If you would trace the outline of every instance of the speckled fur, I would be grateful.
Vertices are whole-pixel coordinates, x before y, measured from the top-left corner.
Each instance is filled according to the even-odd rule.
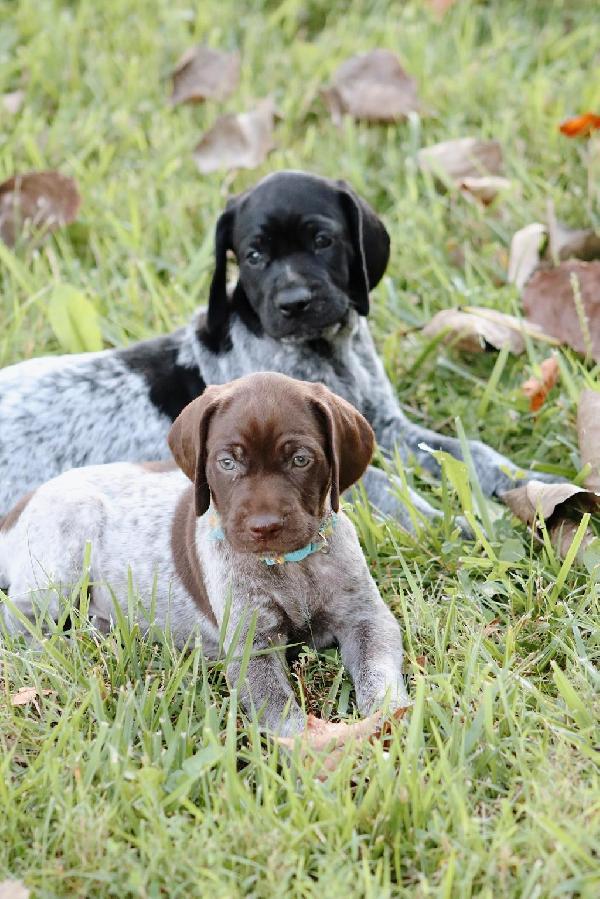
[[[117,351],[108,350],[98,353],[60,356],[28,360],[0,371],[0,515],[6,513],[22,494],[71,467],[110,462],[163,459],[169,456],[166,437],[172,421],[152,403],[144,377],[132,371]],[[324,337],[330,348],[329,356],[312,349],[306,343],[276,340],[266,335],[256,336],[234,315],[230,324],[231,349],[215,353],[198,341],[196,317],[190,326],[163,339],[178,346],[178,364],[198,371],[207,384],[219,384],[254,371],[275,370],[303,380],[319,381],[354,404],[372,424],[381,447],[391,453],[396,446],[405,458],[414,453],[422,464],[435,471],[436,465],[429,454],[418,447],[421,442],[460,455],[458,442],[414,425],[403,414],[377,354],[365,319],[351,311],[345,324],[331,329]],[[471,442],[471,449],[484,492],[492,495],[510,487],[513,481],[503,470],[515,470],[509,460],[479,442]],[[413,529],[408,512],[396,498],[384,473],[371,467],[365,479],[371,502],[386,514],[395,515],[406,528]],[[416,493],[412,499],[423,514],[433,517],[436,512]]]
[[[306,719],[296,700],[287,677],[283,646],[302,640],[321,648],[338,642],[344,663],[354,681],[359,709],[363,714],[389,703],[392,708],[408,703],[402,673],[402,639],[399,625],[385,605],[370,574],[350,520],[341,512],[326,553],[313,554],[301,562],[269,567],[255,555],[236,553],[228,542],[211,540],[208,514],[196,520],[196,547],[209,599],[218,624],[222,629],[226,604],[230,601],[230,616],[224,638],[226,650],[237,632],[238,642],[226,675],[231,685],[239,684],[241,654],[251,616],[256,613],[255,650],[274,648],[273,652],[252,657],[239,691],[243,702],[267,727],[288,735],[302,730]],[[40,606],[56,619],[59,594],[70,590],[79,579],[87,540],[91,545],[89,576],[91,584],[90,613],[104,629],[114,617],[113,596],[127,612],[128,576],[130,572],[144,608],[153,605],[156,625],[169,625],[177,643],[184,644],[195,631],[200,635],[206,655],[216,656],[220,631],[200,612],[177,575],[170,539],[175,506],[190,483],[180,470],[156,472],[128,462],[69,471],[37,489],[11,529],[0,530],[0,579],[8,584],[9,598],[25,616],[33,617]],[[5,624],[16,632],[22,625],[4,609]]]

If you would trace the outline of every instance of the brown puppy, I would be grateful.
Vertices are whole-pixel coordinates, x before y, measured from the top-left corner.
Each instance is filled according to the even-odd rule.
[[[72,470],[40,487],[0,535],[0,578],[8,583],[10,600],[29,617],[40,603],[58,616],[57,587],[69,589],[78,579],[87,540],[92,543],[90,571],[92,590],[90,612],[106,625],[112,620],[113,594],[126,609],[129,568],[143,601],[153,599],[157,623],[168,623],[177,641],[187,641],[194,630],[200,632],[207,655],[216,655],[220,640],[231,650],[227,674],[230,683],[239,685],[243,704],[270,727],[288,734],[301,730],[306,722],[285,674],[283,647],[291,643],[309,642],[318,648],[338,642],[344,662],[354,680],[359,708],[364,713],[388,701],[394,706],[407,704],[401,672],[402,652],[400,628],[382,600],[367,568],[352,524],[339,509],[339,494],[360,477],[371,457],[374,436],[365,419],[349,404],[320,385],[296,381],[282,375],[262,373],[209,389],[183,411],[171,429],[169,443],[182,472],[126,462]],[[249,639],[255,652],[242,670],[243,649]],[[15,619],[7,615],[7,625],[16,627]]]

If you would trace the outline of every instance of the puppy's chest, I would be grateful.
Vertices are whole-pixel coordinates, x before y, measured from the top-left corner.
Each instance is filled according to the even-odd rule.
[[[265,590],[280,612],[290,635],[296,638],[302,638],[306,640],[317,631],[321,632],[327,629],[332,596],[331,592],[332,574],[330,561],[325,554],[321,556],[316,555],[300,563],[292,562],[270,567],[264,572]]]
[[[358,408],[362,408],[371,390],[371,373],[364,365],[357,350],[357,336],[351,327],[344,329],[335,340],[330,342],[323,340],[305,343],[284,342],[275,340],[265,335],[259,337],[250,332],[240,321],[234,321],[231,326],[232,348],[223,354],[201,353],[199,363],[202,374],[207,383],[221,383],[241,377],[250,372],[267,370],[278,371],[296,379],[314,382],[323,382],[334,392],[342,396]]]

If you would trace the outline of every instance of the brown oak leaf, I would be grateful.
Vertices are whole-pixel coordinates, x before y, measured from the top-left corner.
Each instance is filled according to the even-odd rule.
[[[403,69],[398,58],[391,50],[375,49],[368,52],[351,57],[342,64],[333,75],[331,83],[322,93],[334,122],[340,124],[345,114],[356,119],[377,122],[394,122],[404,119],[409,113],[420,109],[415,80]]]
[[[80,206],[81,200],[76,183],[73,179],[55,171],[34,171],[15,175],[0,184],[0,236],[4,242],[13,247],[21,235],[29,229],[42,233],[54,230],[72,222],[76,217]]]
[[[240,56],[238,52],[228,53],[200,45],[188,49],[180,59],[172,74],[173,85],[171,99],[172,106],[183,103],[199,103],[208,99],[223,100],[230,96],[238,86],[240,74]]]
[[[266,98],[258,103],[255,109],[244,113],[221,116],[199,142],[194,152],[194,159],[199,170],[203,173],[208,173],[222,169],[251,169],[260,165],[274,147],[273,135],[275,108],[272,99]]]

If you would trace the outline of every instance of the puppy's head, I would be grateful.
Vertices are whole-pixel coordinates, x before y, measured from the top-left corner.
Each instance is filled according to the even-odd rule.
[[[357,196],[345,182],[331,180],[300,172],[284,171],[268,176],[251,189],[230,201],[217,223],[215,244],[216,264],[210,291],[207,331],[217,333],[227,318],[226,270],[227,250],[233,250],[239,267],[239,278],[233,298],[239,303],[248,304],[267,334],[275,338],[314,339],[331,327],[346,320],[350,307],[367,316],[369,308],[369,291],[381,280],[389,259],[389,236],[384,226],[368,204]]]
[[[348,403],[321,385],[298,381],[276,373],[258,373],[221,386],[212,386],[183,410],[172,426],[169,436],[169,445],[178,464],[195,485],[196,514],[201,515],[208,509],[211,499],[221,517],[224,534],[237,551],[257,553],[285,553],[301,548],[315,537],[329,504],[337,512],[340,494],[359,478],[370,461],[374,444],[373,432],[365,419]]]

